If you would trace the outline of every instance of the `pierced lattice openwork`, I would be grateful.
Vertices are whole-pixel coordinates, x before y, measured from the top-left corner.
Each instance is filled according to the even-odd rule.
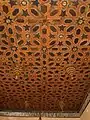
[[[90,87],[90,0],[0,0],[0,109],[13,110],[32,110],[41,111],[39,110],[48,111],[62,111],[60,102],[63,102],[63,112],[75,111],[79,111],[82,105]]]

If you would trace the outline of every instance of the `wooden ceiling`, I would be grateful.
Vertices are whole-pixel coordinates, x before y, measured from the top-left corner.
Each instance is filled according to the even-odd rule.
[[[32,111],[30,110],[41,111],[48,111],[55,112],[59,111],[68,112],[79,112],[82,106],[89,91],[90,85],[90,0],[0,0],[0,110],[12,110],[19,111],[24,110]]]

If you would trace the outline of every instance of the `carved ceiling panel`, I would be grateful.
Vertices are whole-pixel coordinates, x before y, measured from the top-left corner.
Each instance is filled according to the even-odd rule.
[[[52,111],[50,112],[57,111],[65,111],[63,112],[79,111],[88,93],[90,86],[90,0],[1,0],[0,3],[0,109],[11,110],[21,110]]]

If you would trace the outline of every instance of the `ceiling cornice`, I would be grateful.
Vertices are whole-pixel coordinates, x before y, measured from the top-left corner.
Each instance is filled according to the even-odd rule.
[[[19,112],[5,111],[0,111],[0,116],[4,116],[15,117],[39,117],[40,116],[40,112],[33,112],[35,111],[31,112]],[[42,112],[41,115],[43,117],[56,118],[72,118],[70,117],[75,118],[81,117],[80,116],[80,114],[78,113],[62,113],[56,112],[58,113],[50,112]]]

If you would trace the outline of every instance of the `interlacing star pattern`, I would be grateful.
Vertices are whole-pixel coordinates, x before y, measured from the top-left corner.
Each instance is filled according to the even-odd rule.
[[[63,101],[64,104],[63,109],[64,112],[71,111],[78,111],[84,101],[84,98],[87,94],[88,90],[90,87],[90,74],[89,70],[90,64],[90,0],[0,0],[0,92],[0,109],[7,109],[18,110],[16,109],[25,110],[23,109],[31,110],[56,111],[61,111],[60,105],[60,101]],[[25,107],[25,103],[28,103],[27,107]]]

